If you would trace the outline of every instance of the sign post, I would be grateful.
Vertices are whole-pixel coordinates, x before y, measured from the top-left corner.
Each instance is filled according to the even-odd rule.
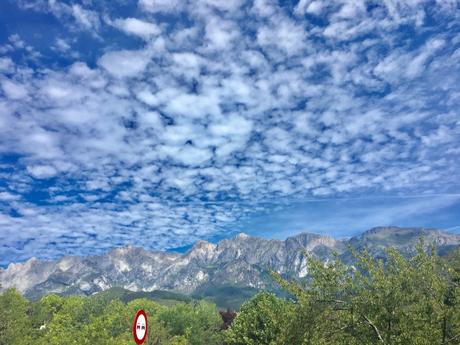
[[[144,310],[140,309],[136,314],[133,324],[133,337],[137,345],[140,345],[144,343],[147,337],[148,329],[148,325],[147,316]]]

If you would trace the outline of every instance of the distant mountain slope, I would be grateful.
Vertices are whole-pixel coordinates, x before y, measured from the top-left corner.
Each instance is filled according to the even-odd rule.
[[[49,293],[89,295],[115,287],[121,287],[128,290],[149,292],[157,290],[168,290],[190,295],[196,294],[205,295],[214,288],[229,286],[252,290],[272,287],[273,282],[268,275],[268,270],[276,271],[287,277],[297,278],[307,276],[304,251],[325,260],[329,259],[334,251],[345,260],[350,260],[348,245],[361,250],[366,246],[372,255],[379,257],[383,256],[385,248],[390,246],[396,248],[406,255],[411,255],[418,240],[422,235],[427,243],[434,243],[442,254],[460,245],[460,236],[436,229],[382,227],[372,229],[350,239],[336,240],[326,236],[308,233],[303,233],[289,238],[284,241],[263,239],[242,234],[215,244],[199,241],[187,252],[183,254],[156,251],[152,252],[139,248],[128,247],[115,249],[105,255],[84,257],[64,257],[56,261],[46,261],[33,258],[22,264],[10,264],[6,270],[0,270],[0,283],[3,288],[15,287],[29,298],[36,298]]]
[[[434,244],[441,255],[453,248],[460,245],[459,241],[460,235],[453,234],[448,232],[436,229],[418,228],[381,227],[377,227],[367,231],[360,235],[352,238],[348,242],[348,244],[359,250],[367,247],[370,253],[376,257],[383,257],[385,254],[385,249],[389,247],[393,247],[403,254],[407,256],[414,254],[415,247],[422,236],[426,244]]]
[[[173,292],[157,290],[148,292],[146,291],[139,291],[135,292],[119,287],[113,287],[107,290],[99,292],[93,295],[96,298],[102,299],[108,301],[118,299],[125,303],[129,302],[136,299],[145,298],[153,300],[162,305],[169,306],[179,303],[192,301],[192,298],[186,295],[181,294]]]

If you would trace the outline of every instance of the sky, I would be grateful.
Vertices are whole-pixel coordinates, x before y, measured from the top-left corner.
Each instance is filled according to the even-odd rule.
[[[95,255],[125,245],[164,250],[186,247],[200,239],[215,241],[243,232],[268,238],[284,238],[305,230],[341,238],[352,236],[373,227],[389,225],[434,227],[460,233],[460,2],[453,0],[379,0],[303,0],[297,1],[245,0],[3,0],[0,4],[0,266],[30,258],[55,258],[65,255]]]

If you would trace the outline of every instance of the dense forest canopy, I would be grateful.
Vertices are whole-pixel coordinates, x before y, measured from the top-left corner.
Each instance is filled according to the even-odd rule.
[[[301,282],[288,282],[274,272],[273,277],[293,297],[285,299],[266,292],[261,292],[244,304],[229,327],[232,313],[219,313],[215,305],[207,301],[191,301],[165,306],[146,298],[133,300],[126,303],[118,299],[104,298],[104,295],[91,297],[47,295],[37,302],[30,302],[13,289],[6,290],[0,297],[0,345],[9,345],[132,344],[131,327],[132,320],[137,310],[143,308],[149,316],[149,332],[147,344],[211,344],[253,345],[260,344],[275,345],[287,344],[321,345],[348,344],[352,345],[381,344],[447,345],[460,344],[460,249],[455,250],[446,258],[437,257],[434,250],[426,250],[421,242],[414,257],[407,259],[394,250],[388,250],[387,260],[376,260],[367,253],[354,253],[357,263],[352,266],[346,265],[338,259],[325,263],[313,258],[308,259],[308,278]]]

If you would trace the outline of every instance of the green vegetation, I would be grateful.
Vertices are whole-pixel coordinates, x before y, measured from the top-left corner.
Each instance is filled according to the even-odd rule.
[[[229,344],[245,344],[252,345],[277,343],[283,333],[283,329],[287,324],[287,317],[293,315],[295,305],[282,299],[277,297],[273,294],[262,292],[257,295],[251,300],[244,304],[238,316],[236,317],[231,326],[226,332],[226,339]]]
[[[219,309],[224,309],[239,310],[242,304],[252,298],[260,290],[250,287],[246,287],[234,285],[228,285],[213,286],[207,286],[200,289],[192,296],[196,299],[205,299],[210,301],[217,305]]]
[[[130,291],[120,287],[114,287],[99,293],[94,296],[96,298],[100,298],[104,299],[108,302],[113,300],[118,299],[125,303],[127,303],[133,300],[143,298],[153,300],[157,303],[164,306],[172,306],[184,302],[191,302],[192,298],[188,296],[177,293],[166,291],[157,290],[149,292],[141,291]]]
[[[436,255],[434,250],[424,251],[422,241],[417,248],[417,253],[412,259],[406,259],[395,250],[389,249],[387,262],[373,259],[367,252],[354,254],[357,263],[352,267],[343,264],[338,258],[326,264],[312,258],[308,258],[309,280],[306,284],[288,282],[275,273],[274,278],[295,297],[293,301],[282,300],[272,295],[262,294],[245,304],[229,329],[225,332],[228,344],[237,345],[267,344],[332,345],[338,344],[361,345],[373,344],[404,345],[443,345],[460,344],[460,249],[450,255],[447,262]]]
[[[16,345],[35,344],[39,345],[134,344],[131,335],[131,324],[136,311],[142,307],[149,316],[149,334],[147,344],[197,345],[202,344],[251,345],[334,345],[338,344],[355,345],[385,344],[390,345],[460,345],[460,249],[455,250],[444,259],[437,256],[434,250],[426,251],[420,242],[415,256],[408,260],[390,248],[387,261],[376,260],[367,253],[354,253],[356,264],[350,268],[337,258],[325,264],[314,258],[308,258],[308,282],[288,282],[273,272],[273,277],[293,298],[287,299],[265,292],[258,293],[243,305],[228,329],[223,330],[231,321],[233,313],[223,313],[227,318],[225,327],[215,305],[208,301],[178,300],[179,295],[164,293],[134,295],[121,289],[114,289],[89,297],[49,295],[38,301],[30,302],[13,289],[6,290],[0,297],[0,345]],[[175,302],[163,305],[150,298]]]
[[[206,344],[222,344],[220,328],[222,323],[219,313],[214,305],[206,301],[194,301],[187,303],[177,303],[173,306],[167,307],[145,298],[135,299],[125,303],[118,299],[112,299],[103,294],[90,297],[73,296],[65,297],[54,295],[49,295],[36,302],[29,302],[13,289],[7,289],[0,297],[0,345],[20,345],[24,344],[49,345],[92,345],[133,344],[131,329],[134,315],[138,309],[144,309],[149,317],[149,334],[147,344],[189,344],[193,345]]]

